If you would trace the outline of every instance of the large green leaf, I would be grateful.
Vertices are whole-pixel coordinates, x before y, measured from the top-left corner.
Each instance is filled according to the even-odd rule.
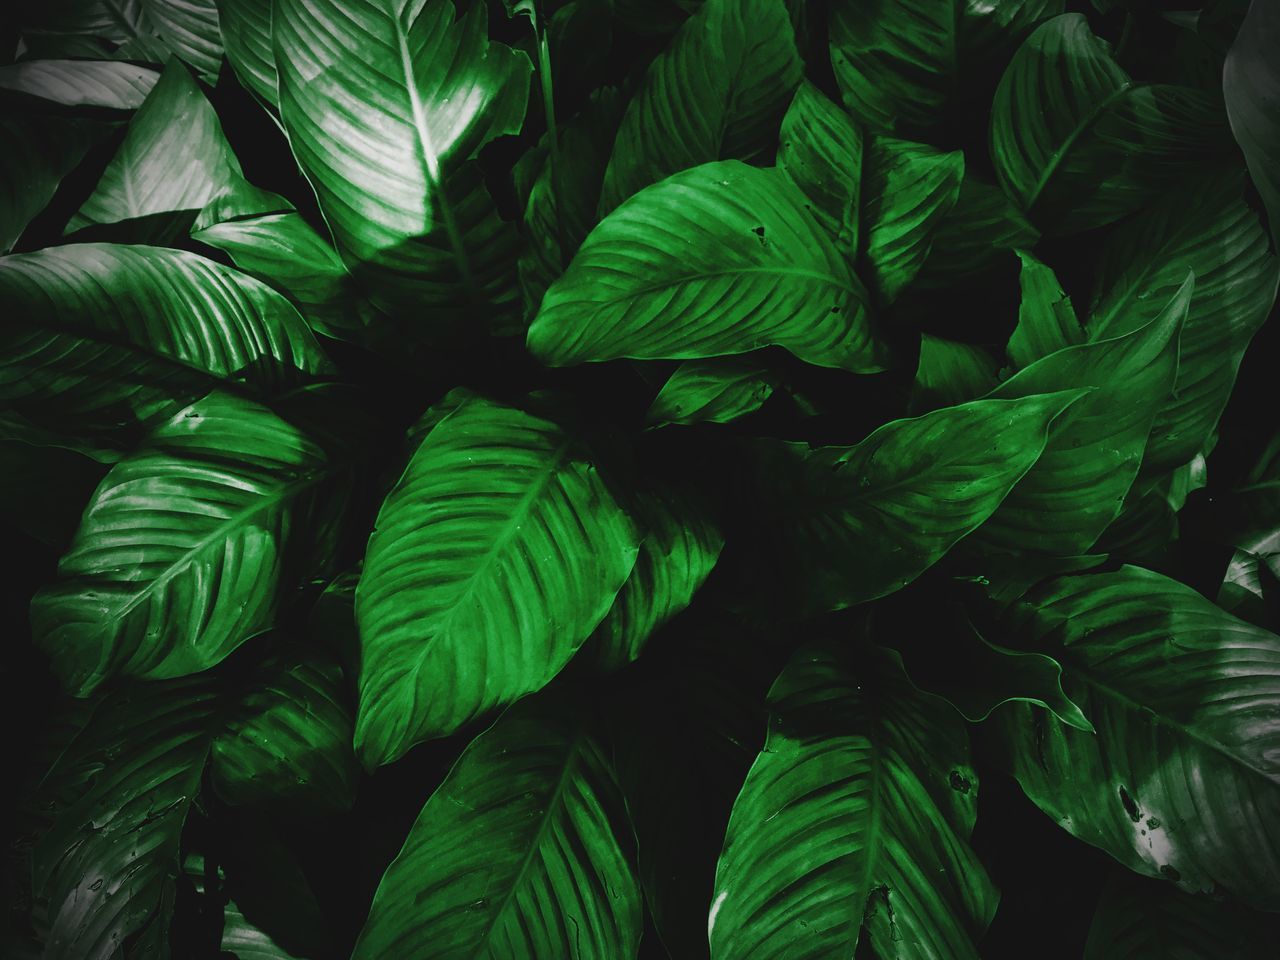
[[[774,379],[765,366],[748,358],[728,357],[682,363],[665,383],[649,408],[646,419],[653,424],[725,423],[739,418],[760,408],[773,392]]]
[[[353,954],[354,960],[381,960],[388,957],[453,959],[457,958],[572,957],[630,960],[636,956],[642,929],[642,902],[635,871],[631,837],[613,773],[603,751],[571,706],[541,699],[516,705],[468,747],[446,779],[426,803],[398,856],[385,872]]]
[[[967,841],[976,813],[977,776],[969,765],[967,736],[960,718],[942,701],[916,692],[902,674],[900,660],[886,651],[873,651],[855,664],[835,649],[818,647],[797,653],[770,692],[772,715],[768,741],[750,771],[734,805],[718,870],[708,926],[712,959],[804,960],[853,956],[864,935],[873,956],[884,958],[977,958],[976,942],[994,914],[998,895]]]
[[[0,155],[0,253],[9,253],[28,226],[54,197],[63,179],[78,166],[95,143],[110,133],[112,125],[45,115],[24,114],[14,111],[0,116],[0,132],[7,146]]]
[[[1053,18],[1037,28],[1013,57],[996,93],[991,112],[991,152],[1003,188],[1036,225],[1051,232],[1074,232],[1108,223],[1146,204],[1166,184],[1215,155],[1222,155],[1225,126],[1220,104],[1198,90],[1158,84],[1136,84],[1112,57],[1105,43],[1091,33],[1083,14],[1071,13]]]
[[[805,197],[780,171],[756,169],[738,161],[720,161],[681,172],[640,192],[613,212],[588,236],[564,276],[549,289],[527,336],[530,349],[545,362],[555,366],[628,357],[643,359],[691,359],[747,352],[768,345],[780,345],[802,359],[818,365],[868,372],[883,369],[884,350],[875,339],[865,307],[865,291],[834,242],[804,209]]]
[[[342,672],[335,661],[322,655],[293,653],[271,659],[259,667],[212,744],[210,783],[224,801],[235,804],[252,804],[292,811],[311,809],[327,812],[348,809],[354,802],[358,770],[351,744],[353,723]]]
[[[792,26],[783,0],[706,0],[649,68],[642,85],[626,111],[616,137],[601,193],[600,214],[606,214],[643,188],[679,171],[717,160],[769,161],[777,141],[779,124],[803,73]]]
[[[958,100],[991,60],[1002,55],[1041,19],[1062,12],[1064,0],[1008,0],[996,4],[969,0],[891,0],[873,5],[853,0],[834,0],[830,9],[829,28],[831,62],[845,105],[853,115],[876,133],[918,134],[936,127],[953,114]]]
[[[836,609],[884,596],[909,584],[994,513],[1009,492],[1034,464],[1044,448],[1050,423],[1085,393],[1075,390],[1013,400],[981,400],[886,424],[856,446],[809,449],[800,444],[762,443],[757,448],[756,482],[776,505],[773,516],[761,520],[764,535],[776,544],[767,577],[774,587],[785,583],[819,609]]]
[[[1062,289],[1053,270],[1029,253],[1018,249],[1017,254],[1021,262],[1018,324],[1008,342],[1006,350],[1009,361],[1015,369],[1021,369],[1060,350],[1082,343],[1085,339],[1085,332],[1079,321],[1070,299]]]
[[[863,135],[849,116],[806,79],[800,85],[782,121],[777,164],[808,198],[807,209],[836,241],[839,248],[851,254],[858,249],[858,238],[863,156]]]
[[[1094,388],[1054,423],[1049,440],[1039,459],[969,542],[978,549],[1068,557],[1086,553],[1118,513],[1138,473],[1152,424],[1172,390],[1178,369],[1179,337],[1192,295],[1194,280],[1189,275],[1162,313],[1141,328],[1116,338],[1065,347],[1034,363],[995,389],[989,396],[1007,399],[1033,396],[1055,390]]]
[[[3,348],[0,352],[0,399],[33,420],[63,430],[96,432],[115,440],[122,428],[161,420],[221,382],[271,393],[289,389],[328,367],[310,331],[287,301],[257,281],[191,253],[138,246],[81,243],[0,259],[0,302],[4,303]]]
[[[1101,252],[1093,305],[1086,325],[1091,339],[1111,338],[1141,327],[1164,308],[1191,270],[1195,276],[1195,289],[1182,335],[1176,390],[1155,421],[1143,467],[1144,474],[1158,475],[1190,461],[1204,446],[1228,400],[1244,350],[1270,313],[1280,281],[1280,262],[1259,219],[1243,197],[1244,177],[1236,172],[1194,184],[1196,204],[1187,204],[1185,191],[1175,192],[1117,229]]]
[[[169,678],[199,672],[222,660],[249,637],[271,625],[288,548],[307,528],[311,497],[328,474],[326,453],[297,429],[255,403],[216,392],[181,411],[150,435],[144,447],[112,468],[89,503],[74,541],[59,563],[58,580],[37,592],[31,610],[33,634],[69,690],[83,696],[111,677]]]
[[[958,198],[947,214],[936,224],[931,251],[915,284],[919,289],[950,291],[963,282],[969,282],[989,271],[1013,250],[1032,246],[1040,235],[1013,205],[1002,190],[974,174],[967,163]]]
[[[266,103],[274,107],[277,103],[277,78],[271,30],[273,0],[218,0],[217,5],[223,43],[228,61],[243,85]]]
[[[417,741],[450,734],[470,721],[544,686],[567,662],[605,616],[636,561],[639,539],[634,525],[614,501],[598,472],[568,434],[547,420],[476,396],[454,393],[412,457],[401,478],[384,501],[368,546],[355,604],[363,648],[356,736],[357,751],[368,767],[395,760]]]
[[[1280,45],[1280,9],[1265,0],[1253,0],[1238,34],[1226,58],[1223,73],[1223,90],[1232,130],[1246,157],[1251,175],[1267,209],[1273,237],[1280,237],[1280,72],[1274,52]]]
[[[123,110],[134,110],[141,106],[159,76],[156,71],[135,64],[113,61],[67,60],[28,60],[0,67],[0,88],[23,93],[65,106],[90,107]]]
[[[915,415],[941,407],[965,403],[987,394],[998,382],[999,364],[989,351],[977,345],[947,340],[922,333],[915,381],[912,387],[910,410]]]
[[[310,180],[344,261],[368,280],[372,293],[382,302],[407,306],[455,321],[459,311],[502,309],[515,305],[514,229],[499,218],[479,171],[470,161],[489,140],[520,131],[526,106],[530,65],[523,54],[487,40],[485,6],[475,3],[457,20],[453,0],[376,0],[355,6],[335,0],[277,0],[273,10],[273,36],[281,118],[300,167]]]
[[[148,21],[156,34],[168,49],[192,66],[201,77],[211,84],[216,82],[221,64],[223,51],[216,0],[140,0]]]
[[[1135,872],[1177,881],[1188,891],[1222,891],[1258,909],[1280,910],[1280,766],[1280,729],[1273,720],[1280,709],[1280,638],[1225,613],[1187,586],[1140,568],[1126,566],[1117,572],[1059,579],[1037,588],[1008,612],[993,638],[1017,647],[1048,654],[1063,665],[1063,689],[1094,723],[1096,735],[1066,727],[1052,716],[1020,706],[1005,709],[1005,730],[1013,771],[1028,796],[1067,831],[1104,850]]]

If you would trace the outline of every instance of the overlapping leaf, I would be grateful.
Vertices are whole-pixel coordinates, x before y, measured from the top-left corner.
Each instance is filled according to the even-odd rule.
[[[630,960],[636,956],[642,929],[642,906],[624,808],[604,752],[571,707],[545,700],[520,703],[473,741],[443,783],[425,804],[401,851],[383,877],[352,957],[357,960],[389,957],[604,957]]]
[[[832,240],[804,208],[804,195],[779,171],[757,169],[737,161],[720,161],[685,171],[642,191],[613,212],[588,236],[564,276],[549,289],[527,337],[530,349],[545,362],[555,366],[628,357],[643,359],[692,359],[748,352],[769,345],[780,345],[809,363],[863,372],[883,369],[884,350],[875,338],[865,307],[865,290]]]
[[[118,61],[64,60],[28,60],[0,67],[0,88],[22,93],[64,106],[83,106],[122,110],[133,110],[139,108],[159,78],[157,72],[145,67]]]
[[[860,196],[862,184],[863,135],[851,118],[806,79],[801,83],[782,121],[777,164],[808,198],[807,209],[836,241],[840,249],[853,254],[858,249],[859,235]]]
[[[1253,0],[1225,62],[1223,77],[1223,90],[1232,130],[1246,157],[1251,175],[1267,209],[1273,236],[1280,237],[1280,120],[1277,116],[1277,107],[1280,103],[1280,69],[1276,65],[1273,52],[1280,44],[1280,11],[1263,0]]]
[[[1005,350],[1014,369],[1021,369],[1060,350],[1083,343],[1085,334],[1070,299],[1062,289],[1052,269],[1029,253],[1019,249],[1017,253],[1021,263],[1020,282],[1021,297],[1017,325]]]
[[[764,366],[747,358],[730,357],[699,361],[688,361],[680,365],[662,387],[647,413],[648,422],[656,424],[726,423],[759,409],[773,392],[774,378]]]
[[[216,82],[223,54],[222,41],[216,0],[140,0],[149,24],[166,47],[189,64],[203,78],[212,84]]]
[[[476,396],[453,394],[439,420],[428,430],[400,479],[383,504],[369,542],[355,604],[363,651],[355,745],[366,766],[394,761],[417,741],[450,734],[470,721],[542,687],[562,668],[605,616],[636,561],[639,539],[633,522],[618,508],[598,473],[568,435],[552,422]]]
[[[271,32],[272,18],[272,0],[218,0],[217,8],[223,42],[227,59],[242,83],[265,103],[274,107],[277,103],[277,78]]]
[[[852,956],[865,935],[874,957],[978,957],[977,942],[994,913],[998,896],[967,841],[975,820],[977,776],[969,765],[967,736],[961,721],[943,701],[917,693],[902,676],[900,662],[886,651],[873,651],[855,665],[831,648],[807,648],[793,658],[770,692],[772,718],[768,741],[753,766],[734,805],[716,877],[709,927],[712,959],[803,960]]]
[[[1053,717],[1018,707],[1005,710],[1006,732],[1013,771],[1028,796],[1067,831],[1104,850],[1135,872],[1179,882],[1186,891],[1225,892],[1247,905],[1274,911],[1280,906],[1280,841],[1273,828],[1280,819],[1280,772],[1275,715],[1280,706],[1280,638],[1226,614],[1189,587],[1137,567],[1125,567],[1115,573],[1063,578],[1035,589],[1008,614],[998,634],[1011,645],[1048,654],[1063,665],[1063,690],[1093,722],[1096,735],[1068,728]]]
[[[9,253],[29,225],[54,197],[63,179],[78,166],[92,147],[111,133],[111,124],[49,116],[26,115],[14,112],[0,116],[0,129],[8,146],[0,156],[0,253]]]
[[[947,340],[926,334],[922,334],[916,376],[913,383],[910,410],[917,414],[942,407],[965,403],[987,394],[996,385],[999,365],[990,352],[976,345]]]
[[[1032,246],[1040,235],[1013,205],[1001,189],[975,175],[967,163],[957,202],[936,225],[931,251],[915,283],[919,289],[949,291],[959,284],[985,274],[1012,250]]]

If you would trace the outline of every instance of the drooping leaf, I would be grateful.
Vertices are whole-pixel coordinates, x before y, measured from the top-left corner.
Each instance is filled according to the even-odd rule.
[[[1068,295],[1063,291],[1053,270],[1025,250],[1017,250],[1021,264],[1020,281],[1021,295],[1018,322],[1005,350],[1013,369],[1021,369],[1060,350],[1083,343],[1086,335]]]
[[[938,126],[954,112],[958,101],[991,59],[1004,55],[1039,21],[1062,12],[1063,0],[1013,0],[992,5],[964,0],[893,0],[872,6],[855,0],[833,0],[829,20],[831,62],[846,108],[876,134],[921,134]]]
[[[400,853],[384,874],[352,960],[389,957],[604,957],[630,960],[636,956],[642,929],[642,905],[625,813],[608,759],[575,709],[541,698],[516,705],[471,744],[423,808]]]
[[[264,103],[273,107],[277,106],[277,78],[272,40],[272,0],[217,0],[217,10],[226,57],[242,84]]]
[[[0,301],[5,304],[4,346],[0,353],[0,399],[34,421],[62,430],[84,431],[116,439],[123,428],[158,422],[221,382],[275,394],[327,369],[327,362],[297,312],[283,298],[255,280],[188,252],[112,244],[67,245],[0,259]]]
[[[28,226],[54,197],[61,183],[81,162],[93,146],[111,132],[111,125],[51,116],[22,114],[17,111],[0,116],[0,130],[7,147],[0,154],[0,253],[9,253]]]
[[[491,139],[520,131],[526,105],[530,67],[525,55],[487,40],[485,5],[475,4],[457,19],[453,0],[381,0],[353,7],[337,0],[279,0],[273,9],[273,37],[281,119],[300,167],[313,186],[344,262],[363,279],[379,302],[427,311],[423,332],[458,323],[461,310],[474,325],[476,309],[499,314],[515,305],[515,229],[499,217],[478,168],[470,161]]]
[[[800,444],[762,443],[756,447],[757,482],[776,505],[776,516],[761,524],[776,559],[766,575],[774,591],[784,585],[818,609],[837,609],[881,597],[907,585],[945,555],[956,543],[982,525],[1042,454],[1050,423],[1085,393],[1074,390],[1013,400],[982,400],[937,410],[915,419],[892,421],[855,446],[806,449]]]
[[[1066,347],[1034,363],[995,389],[990,397],[1008,399],[1033,396],[1056,390],[1094,388],[1055,422],[1041,456],[969,542],[978,549],[1068,557],[1087,553],[1118,512],[1138,473],[1151,426],[1173,388],[1178,369],[1179,337],[1196,284],[1190,275],[1161,313],[1145,326],[1120,337]]]
[[[922,333],[916,377],[912,389],[910,409],[914,415],[942,407],[965,403],[987,394],[997,383],[999,364],[990,352],[980,346],[943,339]]]
[[[1192,460],[1212,432],[1229,397],[1244,350],[1269,313],[1280,281],[1280,260],[1269,248],[1269,239],[1258,218],[1242,197],[1243,177],[1236,172],[1192,184],[1197,202],[1188,205],[1185,191],[1178,191],[1116,229],[1101,252],[1093,305],[1086,326],[1091,339],[1112,338],[1140,327],[1161,311],[1191,270],[1195,276],[1195,288],[1182,338],[1176,390],[1155,421],[1143,466],[1143,474],[1157,476]]]
[[[221,661],[245,640],[271,625],[289,545],[306,529],[311,496],[327,476],[325,452],[297,429],[253,402],[216,392],[181,411],[151,434],[145,446],[113,467],[94,494],[72,544],[59,563],[58,579],[35,595],[31,611],[33,635],[67,688],[81,697],[112,677],[167,678],[199,672]]]
[[[1280,10],[1265,0],[1253,0],[1227,55],[1222,77],[1223,91],[1232,131],[1245,156],[1252,179],[1263,199],[1267,212],[1273,237],[1280,237],[1280,69],[1273,54],[1280,42]]]
[[[777,164],[808,198],[807,209],[836,241],[838,248],[852,255],[858,250],[860,198],[863,157],[863,135],[849,116],[808,80],[803,80],[782,121]]]
[[[68,60],[28,60],[0,67],[0,88],[22,93],[64,106],[82,106],[121,110],[134,110],[140,107],[160,76],[156,71],[134,64],[112,61]]]
[[[977,775],[969,765],[967,737],[961,719],[942,701],[916,692],[902,674],[900,661],[886,650],[872,650],[857,664],[832,648],[809,648],[796,655],[770,691],[772,717],[767,743],[755,762],[734,805],[719,866],[708,926],[713,960],[749,957],[801,960],[852,956],[865,935],[873,956],[977,958],[976,943],[995,912],[998,895],[968,843],[976,809]]]
[[[223,54],[222,41],[216,0],[140,0],[148,21],[155,33],[167,48],[187,63],[204,79],[211,84],[216,82]]]
[[[210,782],[221,798],[228,803],[328,812],[348,809],[354,801],[358,769],[351,746],[353,721],[340,668],[334,660],[314,654],[276,658],[260,666],[212,743]]]
[[[1117,572],[1058,579],[1038,588],[1014,606],[999,627],[1001,643],[1050,655],[1063,666],[1063,690],[1095,724],[1096,736],[1068,728],[1053,717],[1018,706],[1003,711],[1012,768],[1024,791],[1038,806],[1073,835],[1108,852],[1132,871],[1179,882],[1186,891],[1223,891],[1249,906],[1275,911],[1280,904],[1280,844],[1273,827],[1280,817],[1280,772],[1275,715],[1280,706],[1280,638],[1226,614],[1189,587],[1137,567],[1125,567]]]
[[[661,388],[647,414],[648,423],[657,424],[727,423],[757,410],[768,400],[774,389],[774,379],[765,366],[748,358],[729,357],[682,363]]]
[[[542,687],[562,668],[605,616],[636,561],[639,540],[634,524],[615,503],[596,470],[570,436],[551,422],[477,396],[453,394],[453,407],[427,432],[400,479],[383,504],[370,539],[355,603],[363,650],[355,746],[369,768],[396,759],[416,742],[452,733],[470,721]]]
[[[668,48],[653,61],[640,88],[622,118],[603,185],[599,210],[603,217],[645,187],[686,169],[718,160],[769,161],[777,139],[780,121],[801,78],[802,65],[796,49],[793,28],[782,0],[706,0],[680,29]]]
[[[987,273],[1014,249],[1031,247],[1040,235],[1013,205],[1001,189],[979,178],[966,163],[965,173],[956,202],[935,226],[931,251],[914,285],[920,289],[949,291],[959,284]]]
[[[1000,182],[1008,194],[1038,227],[1050,232],[1069,233],[1107,224],[1148,203],[1163,187],[1223,151],[1224,116],[1208,95],[1192,89],[1160,84],[1136,84],[1112,57],[1104,42],[1092,34],[1083,14],[1069,12],[1040,25],[1016,53],[1004,75],[992,104],[991,153]]]
[[[218,118],[184,65],[171,60],[145,101],[130,123],[124,140],[89,197],[67,224],[67,234],[93,225],[122,224],[130,239],[163,243],[185,234],[201,207],[243,176],[240,165],[224,136]]]
[[[866,159],[866,175],[862,198],[866,248],[864,252],[873,285],[885,302],[892,302],[917,275],[929,255],[935,231],[957,201],[964,173],[964,157],[960,151],[944,153],[926,145],[874,136],[870,141]]]
[[[564,276],[549,289],[528,334],[529,349],[546,363],[557,366],[627,357],[642,359],[694,359],[747,352],[777,344],[810,363],[862,372],[883,369],[884,349],[876,342],[865,307],[865,291],[834,243],[804,209],[804,196],[780,171],[756,169],[737,161],[720,161],[682,172],[640,192],[612,213],[588,236]]]

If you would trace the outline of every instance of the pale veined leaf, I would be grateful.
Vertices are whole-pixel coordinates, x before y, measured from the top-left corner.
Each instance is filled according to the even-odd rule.
[[[167,48],[191,66],[207,83],[216,83],[222,59],[223,51],[216,0],[141,0],[147,19],[157,35]]]
[[[617,505],[597,471],[570,435],[548,420],[475,396],[455,392],[442,415],[429,429],[381,508],[369,542],[355,602],[361,640],[360,700],[355,737],[358,754],[368,768],[392,761],[418,741],[450,734],[469,722],[542,687],[557,674],[605,616],[636,561],[639,538],[634,524]]]
[[[967,735],[961,718],[942,700],[918,693],[903,676],[899,658],[877,647],[853,664],[832,646],[802,649],[785,669],[770,692],[771,718],[768,739],[735,801],[717,871],[708,927],[712,959],[813,960],[852,956],[865,935],[874,957],[978,958],[976,943],[994,914],[998,896],[968,841],[976,812],[977,776],[969,763]]]
[[[875,338],[865,306],[866,292],[834,242],[804,209],[805,197],[780,171],[756,169],[738,161],[719,161],[684,171],[640,192],[610,214],[585,240],[566,273],[549,289],[527,336],[530,349],[544,362],[557,366],[627,357],[639,359],[692,359],[744,353],[769,345],[780,345],[806,362],[860,372],[883,370],[886,350]]]
[[[1251,175],[1267,209],[1273,237],[1280,237],[1280,119],[1275,111],[1280,98],[1280,72],[1273,52],[1280,46],[1280,11],[1264,0],[1253,0],[1227,57],[1223,72],[1223,91],[1232,130],[1245,155]]]
[[[152,69],[125,62],[77,60],[28,60],[0,67],[0,88],[22,93],[64,106],[82,106],[121,110],[133,110],[140,107],[160,76]]]
[[[633,842],[608,758],[572,706],[540,698],[516,705],[471,743],[443,783],[427,801],[399,853],[384,875],[353,953],[353,960],[380,960],[387,957],[591,957],[630,960],[636,956],[642,929],[642,899],[635,873]]]
[[[1058,579],[1035,589],[987,633],[1000,643],[1050,655],[1063,666],[1063,690],[1093,722],[1096,735],[1069,728],[1050,715],[1017,705],[1003,709],[1005,736],[1013,771],[1027,795],[1065,830],[1112,855],[1132,871],[1179,882],[1186,891],[1223,892],[1252,907],[1280,910],[1280,763],[1279,728],[1273,721],[1280,707],[1280,638],[1225,613],[1191,588],[1141,568],[1125,567],[1116,572]]]
[[[665,383],[649,408],[646,418],[650,424],[726,423],[758,410],[770,397],[774,388],[774,377],[765,366],[748,358],[728,357],[682,363]]]
[[[806,79],[801,84],[782,122],[777,164],[808,198],[807,208],[835,240],[840,248],[851,255],[857,252],[863,157],[863,135],[849,116]]]
[[[277,79],[272,40],[272,0],[217,0],[217,9],[226,56],[241,83],[264,103],[274,108],[277,104]]]
[[[1055,352],[1085,342],[1085,331],[1079,321],[1069,296],[1063,291],[1053,270],[1025,250],[1016,250],[1021,263],[1020,282],[1021,297],[1017,325],[1007,344],[1006,352],[1012,368],[1021,369]]]
[[[623,116],[603,184],[599,210],[603,216],[643,188],[687,168],[722,159],[768,162],[777,142],[779,123],[803,74],[792,25],[782,0],[706,0],[649,68],[642,85]]]

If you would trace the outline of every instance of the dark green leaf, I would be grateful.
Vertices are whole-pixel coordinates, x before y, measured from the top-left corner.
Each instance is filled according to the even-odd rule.
[[[949,291],[957,285],[990,271],[1008,251],[1033,245],[1040,235],[1013,205],[1001,189],[977,177],[967,163],[957,202],[935,227],[932,248],[916,283],[920,289]]]
[[[921,337],[919,357],[915,380],[913,385],[910,409],[912,413],[919,414],[941,407],[964,403],[987,394],[998,382],[999,364],[989,351],[979,346],[947,340],[924,333]]]
[[[1053,270],[1029,253],[1018,249],[1017,254],[1021,263],[1020,281],[1021,295],[1018,324],[1007,345],[1007,355],[1013,369],[1021,369],[1060,350],[1083,343],[1085,334],[1070,299],[1062,289]]]
[[[0,155],[0,252],[9,253],[28,226],[54,197],[62,181],[78,166],[95,143],[110,133],[111,125],[51,116],[39,116],[8,112],[0,118],[0,130],[7,146]]]
[[[648,411],[647,420],[652,424],[727,423],[757,410],[768,400],[774,389],[774,378],[764,366],[747,358],[718,358],[682,363],[665,383]]]
[[[217,0],[217,9],[226,56],[241,83],[264,103],[273,107],[277,106],[277,80],[271,28],[272,22],[272,0]]]
[[[1280,237],[1280,71],[1273,52],[1280,47],[1280,13],[1275,4],[1260,0],[1253,0],[1238,34],[1227,56],[1223,74],[1223,89],[1232,130],[1244,153],[1253,179],[1267,209],[1273,237]]]
[[[850,254],[857,252],[863,155],[863,136],[849,116],[806,79],[801,84],[782,122],[777,163],[808,198],[807,209],[836,241],[839,248]]]

